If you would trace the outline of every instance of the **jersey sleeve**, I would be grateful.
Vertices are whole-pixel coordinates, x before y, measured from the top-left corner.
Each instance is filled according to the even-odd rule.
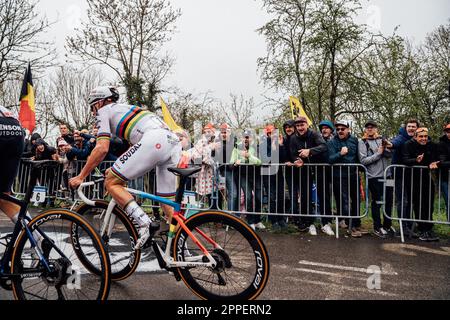
[[[97,141],[104,139],[106,139],[110,140],[112,136],[110,125],[110,115],[111,109],[107,106],[98,110],[96,120],[96,127],[98,128]]]

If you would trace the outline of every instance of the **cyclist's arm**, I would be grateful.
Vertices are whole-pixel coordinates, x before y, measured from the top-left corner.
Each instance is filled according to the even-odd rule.
[[[110,141],[109,139],[102,139],[97,141],[96,146],[93,150],[87,161],[86,165],[84,166],[79,175],[80,178],[84,180],[103,160],[108,153],[109,149]]]

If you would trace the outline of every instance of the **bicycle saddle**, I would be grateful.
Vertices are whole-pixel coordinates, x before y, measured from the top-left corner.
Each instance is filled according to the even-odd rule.
[[[201,167],[199,166],[195,167],[187,168],[186,169],[180,168],[168,168],[168,171],[180,176],[184,177],[188,177],[200,171],[201,171]]]

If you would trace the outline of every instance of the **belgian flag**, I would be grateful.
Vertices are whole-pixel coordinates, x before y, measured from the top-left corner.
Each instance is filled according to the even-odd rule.
[[[21,91],[20,100],[20,107],[19,120],[21,124],[24,128],[29,130],[30,134],[34,131],[36,123],[35,116],[35,101],[33,84],[32,77],[31,68],[30,64],[29,64],[25,74]]]

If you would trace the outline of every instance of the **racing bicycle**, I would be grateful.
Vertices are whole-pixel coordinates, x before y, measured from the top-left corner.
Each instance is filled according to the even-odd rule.
[[[130,193],[139,197],[172,206],[175,212],[171,220],[169,231],[157,233],[149,239],[142,249],[134,248],[139,234],[133,222],[114,200],[108,202],[104,200],[90,200],[84,194],[83,189],[101,183],[103,178],[81,184],[78,190],[78,196],[84,203],[74,211],[90,220],[101,236],[110,255],[112,279],[117,281],[125,279],[135,272],[143,250],[153,249],[160,268],[171,272],[178,281],[182,280],[189,289],[202,299],[255,299],[261,294],[269,278],[269,257],[264,243],[249,225],[235,215],[224,212],[211,210],[201,211],[187,218],[181,205],[187,180],[192,175],[200,171],[200,166],[186,169],[174,168],[167,169],[180,178],[175,200],[173,201],[133,189],[126,188]],[[90,261],[90,256],[84,252],[84,248],[79,248],[77,255],[84,266],[92,272],[96,272],[95,267]]]
[[[91,225],[85,219],[74,212],[62,209],[52,209],[38,215],[32,219],[28,218],[26,214],[40,170],[56,166],[56,161],[29,161],[31,168],[29,184],[23,201],[0,192],[0,199],[11,202],[21,207],[17,223],[15,224],[13,232],[0,237],[0,247],[4,245],[5,249],[0,262],[0,286],[7,290],[12,290],[14,298],[20,300],[106,300],[108,296],[111,282],[109,256],[104,247],[102,240]],[[80,263],[76,253],[79,249],[83,251],[97,271],[92,273]],[[76,230],[76,237],[72,236]]]

